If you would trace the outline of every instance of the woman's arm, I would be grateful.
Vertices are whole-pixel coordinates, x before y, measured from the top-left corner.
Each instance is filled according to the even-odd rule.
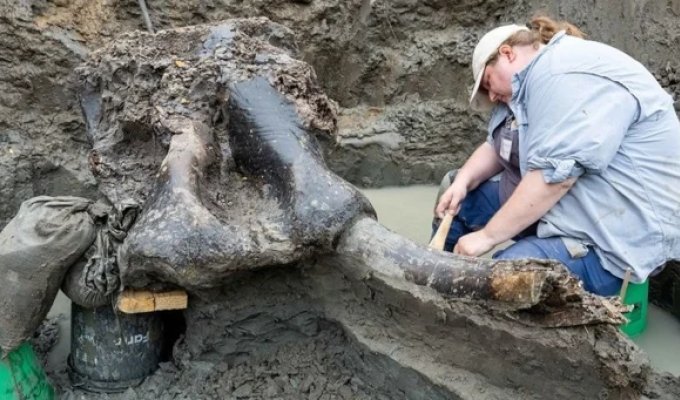
[[[495,246],[510,239],[538,220],[544,215],[566,194],[578,178],[571,178],[559,183],[546,183],[543,176],[542,170],[534,170],[528,172],[522,179],[513,193],[508,200],[482,230],[460,237],[454,251],[458,254],[472,256],[479,256],[490,250]]]
[[[478,187],[481,183],[500,172],[503,168],[493,147],[490,143],[486,142],[477,148],[458,172],[452,184],[444,193],[441,197],[435,210],[436,215],[440,218],[443,218],[445,211],[448,210],[453,213],[457,213],[461,203],[469,191],[473,190]]]

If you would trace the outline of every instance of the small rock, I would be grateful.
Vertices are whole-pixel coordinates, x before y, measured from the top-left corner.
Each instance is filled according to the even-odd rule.
[[[252,384],[248,382],[242,385],[236,389],[233,393],[233,395],[239,398],[244,398],[251,397],[252,391]]]
[[[268,397],[273,397],[279,394],[279,388],[277,384],[272,380],[271,379],[268,383],[267,387],[264,392],[265,396]]]
[[[339,389],[339,393],[342,398],[346,400],[350,400],[354,398],[353,392],[351,388],[352,387],[346,386],[348,385],[344,385]]]
[[[359,377],[355,376],[354,375],[351,379],[350,383],[354,386],[359,387],[363,387],[365,384]]]
[[[303,380],[300,385],[300,392],[303,393],[309,393],[310,389],[311,386],[314,380],[312,376],[313,375],[307,375]]]
[[[255,60],[254,60],[256,64],[264,64],[268,63],[270,59],[269,55],[260,53],[255,56]]]
[[[308,400],[316,400],[320,399],[320,398],[324,392],[325,386],[325,381],[323,382],[316,382],[313,387],[308,398],[310,399]]]

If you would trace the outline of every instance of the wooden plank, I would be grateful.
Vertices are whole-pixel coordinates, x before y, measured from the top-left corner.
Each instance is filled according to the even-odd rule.
[[[144,291],[124,290],[119,296],[117,300],[117,309],[125,313],[137,313],[150,312],[154,311],[155,303],[153,293],[148,291]]]
[[[155,311],[165,310],[169,310],[186,309],[188,305],[188,297],[186,292],[182,290],[178,290],[174,291],[154,293],[155,303]]]
[[[126,289],[118,297],[116,304],[118,310],[129,314],[168,310],[186,309],[188,305],[188,298],[187,293],[183,290],[178,290],[166,292],[153,292],[146,290],[138,290]]]

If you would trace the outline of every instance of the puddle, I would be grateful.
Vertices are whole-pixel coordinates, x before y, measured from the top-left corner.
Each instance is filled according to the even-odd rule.
[[[71,332],[70,327],[71,301],[60,290],[48,314],[47,318],[56,317],[59,329],[59,334],[57,342],[47,356],[46,371],[54,371],[66,368],[66,362],[70,349],[70,338]]]

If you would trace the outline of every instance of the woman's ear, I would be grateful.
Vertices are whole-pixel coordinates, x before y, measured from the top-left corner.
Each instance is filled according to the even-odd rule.
[[[516,56],[513,50],[512,46],[508,45],[509,44],[505,44],[500,46],[498,50],[500,57],[505,58],[509,61],[512,62],[516,57]]]

